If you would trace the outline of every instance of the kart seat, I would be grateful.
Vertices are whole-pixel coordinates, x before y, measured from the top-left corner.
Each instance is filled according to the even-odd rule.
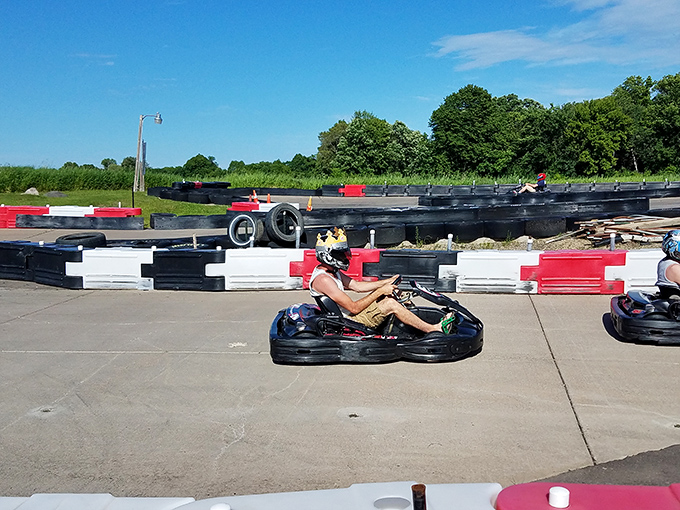
[[[376,331],[365,325],[344,316],[338,304],[326,295],[315,296],[315,299],[320,309],[331,317],[341,319],[348,325],[356,329],[364,331],[367,334],[376,334]]]
[[[329,297],[325,295],[320,296],[315,296],[316,301],[321,310],[330,315],[342,318],[344,315],[341,310],[339,306]]]

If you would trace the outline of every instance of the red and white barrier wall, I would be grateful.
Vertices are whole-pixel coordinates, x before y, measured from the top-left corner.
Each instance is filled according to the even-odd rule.
[[[16,228],[16,219],[17,215],[28,215],[70,217],[130,217],[142,215],[141,208],[113,207],[75,206],[10,206],[0,205],[0,228]]]
[[[664,256],[660,249],[621,251],[590,250],[586,251],[502,251],[488,250],[457,252],[457,263],[434,265],[430,268],[432,279],[445,292],[478,293],[561,294],[621,294],[633,288],[651,291],[655,290],[657,262]],[[224,250],[224,257],[204,264],[204,277],[212,280],[224,278],[224,290],[269,289],[307,289],[312,271],[317,264],[314,250],[258,248]],[[142,275],[154,273],[141,268],[154,266],[154,253],[168,253],[166,249],[108,248],[95,248],[82,250],[82,262],[66,262],[66,276],[80,276],[83,280],[83,288],[120,288],[155,289],[152,279]],[[375,280],[364,275],[365,263],[379,263],[381,249],[354,249],[348,274],[355,279]],[[397,269],[392,272],[388,266],[382,268],[382,274],[402,273],[404,280],[426,277],[421,270],[419,276],[407,275]],[[186,256],[197,256],[196,251],[186,250]],[[181,266],[182,253],[174,252]]]
[[[314,250],[277,248],[211,249],[185,249],[118,247],[85,248],[51,243],[36,243],[25,241],[0,241],[0,279],[22,279],[72,288],[208,290],[212,291],[258,289],[307,289],[312,272],[317,264]],[[546,294],[620,294],[632,289],[655,291],[656,267],[663,254],[660,249],[632,250],[505,251],[501,250],[443,251],[352,249],[352,258],[347,274],[357,280],[373,280],[400,273],[404,282],[415,280],[440,292]]]

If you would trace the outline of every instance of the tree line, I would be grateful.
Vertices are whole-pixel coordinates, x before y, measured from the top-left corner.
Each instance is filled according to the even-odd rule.
[[[470,84],[447,96],[429,119],[430,135],[410,129],[401,121],[390,123],[366,111],[357,111],[349,121],[341,120],[319,135],[318,153],[308,156],[297,154],[292,160],[247,164],[232,160],[225,172],[211,156],[196,155],[180,167],[149,168],[148,172],[162,172],[203,178],[228,179],[230,175],[249,173],[348,180],[353,178],[386,176],[458,178],[469,176],[484,178],[528,177],[544,171],[554,178],[570,179],[677,173],[680,160],[680,73],[655,80],[638,76],[630,76],[607,97],[546,107],[531,98],[520,99],[516,94],[495,97],[482,87]],[[101,162],[104,169],[134,170],[134,158],[128,157],[119,165],[110,157]]]

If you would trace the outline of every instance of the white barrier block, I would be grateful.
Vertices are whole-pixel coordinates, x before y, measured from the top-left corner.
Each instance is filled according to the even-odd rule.
[[[290,262],[294,261],[299,262],[303,261],[305,249],[299,249],[269,248],[256,247],[243,249],[230,249],[225,251],[225,263],[218,263],[206,264],[206,276],[210,277],[223,276],[225,280],[225,290],[266,289],[279,289],[283,290],[302,289],[302,277],[290,277]]]
[[[662,250],[658,249],[642,249],[640,250],[631,250],[626,252],[626,262],[624,266],[605,266],[605,280],[611,280],[624,281],[624,293],[633,288],[650,292],[656,292],[658,289],[655,284],[657,279],[657,263],[665,256]]]
[[[177,510],[213,510],[230,508],[236,510],[289,510],[312,509],[335,510],[407,510],[412,507],[412,486],[416,482],[390,482],[386,483],[355,484],[347,488],[297,492],[265,494],[214,498],[196,501]],[[473,483],[469,484],[431,484],[426,486],[426,496],[427,508],[435,509],[494,510],[496,499],[502,488],[498,483]]]
[[[462,252],[458,254],[456,265],[439,265],[438,279],[456,279],[456,292],[507,293],[537,293],[538,283],[530,281],[520,281],[521,266],[538,266],[541,251],[478,250]]]
[[[84,289],[126,289],[149,290],[153,289],[153,279],[141,277],[141,264],[153,264],[153,250],[141,248],[118,247],[114,248],[97,248],[82,251],[82,262],[66,262],[66,276],[82,276]]]
[[[0,510],[134,510],[172,510],[186,505],[196,500],[190,497],[147,498],[141,497],[137,498],[131,497],[117,498],[109,494],[66,494],[57,493],[53,494],[35,494],[28,498],[0,497]]]
[[[94,206],[49,206],[49,212],[43,216],[60,216],[79,217],[83,217],[87,215],[93,215],[95,210]]]
[[[14,510],[18,509],[21,504],[25,502],[29,498],[25,497],[0,497],[0,510]]]
[[[258,209],[258,211],[263,212],[268,212],[275,207],[281,203],[281,202],[277,203],[260,203]],[[293,203],[285,202],[299,210],[299,203]]]
[[[164,498],[160,497],[117,497],[105,510],[174,510],[178,508],[183,507],[195,501],[193,497],[168,497]]]

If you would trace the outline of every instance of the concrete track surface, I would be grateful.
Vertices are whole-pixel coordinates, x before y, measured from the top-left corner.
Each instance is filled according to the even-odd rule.
[[[678,481],[680,423],[680,348],[632,345],[618,341],[606,330],[610,296],[536,295],[459,295],[455,296],[485,323],[485,346],[480,355],[454,363],[424,364],[401,362],[379,365],[274,366],[269,356],[268,329],[276,312],[289,304],[311,300],[307,291],[207,292],[69,290],[0,279],[0,496],[27,496],[40,492],[92,493],[108,492],[116,496],[207,497],[345,487],[354,483],[412,480],[426,483],[498,482],[504,485],[567,475],[582,481],[664,484]],[[608,462],[659,449],[668,455],[648,453],[623,480],[606,476]],[[663,463],[677,467],[670,476]]]

